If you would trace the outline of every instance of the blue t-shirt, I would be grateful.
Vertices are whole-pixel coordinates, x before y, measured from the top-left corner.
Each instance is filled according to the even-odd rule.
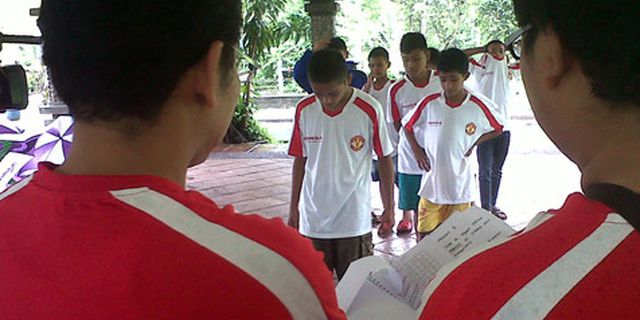
[[[294,78],[300,87],[304,89],[308,93],[313,93],[308,76],[308,64],[312,54],[312,50],[307,50],[305,53],[295,65],[294,70]],[[359,89],[363,88],[367,81],[367,75],[363,72],[356,69],[357,65],[354,61],[348,61],[346,62],[350,75],[351,73],[352,79],[351,86],[355,88]]]

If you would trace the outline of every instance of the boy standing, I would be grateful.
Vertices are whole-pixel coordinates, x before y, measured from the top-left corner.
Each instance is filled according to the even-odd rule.
[[[328,40],[321,40],[316,42],[311,50],[307,50],[304,54],[296,63],[294,67],[294,79],[303,90],[308,93],[314,93],[308,77],[308,68],[309,60],[313,52],[324,49],[332,49],[338,51],[345,60],[348,59],[349,55],[345,41],[339,37],[335,37]],[[348,69],[351,78],[350,83],[352,87],[359,89],[363,88],[367,81],[367,76],[364,72],[357,69],[357,63],[350,61],[346,61],[346,65]]]
[[[403,210],[403,218],[398,225],[397,232],[411,232],[414,227],[412,222],[416,216],[420,199],[418,193],[423,172],[416,161],[409,143],[406,139],[404,130],[401,130],[402,119],[413,111],[419,101],[429,95],[441,91],[440,81],[435,75],[435,71],[427,69],[430,56],[425,38],[421,33],[413,32],[404,35],[401,40],[400,49],[406,74],[404,78],[392,85],[389,91],[386,116],[388,122],[394,125],[394,129],[398,132],[398,168],[397,166],[399,185],[399,209]]]
[[[371,72],[363,89],[364,92],[370,95],[383,106],[383,112],[386,111],[387,96],[391,85],[396,82],[388,77],[388,70],[391,64],[388,51],[381,47],[376,47],[370,51],[368,58],[369,66]],[[387,131],[393,147],[392,159],[394,164],[394,171],[397,165],[397,148],[398,134],[391,123],[387,123]],[[379,172],[377,162],[377,156],[374,152],[373,156],[372,181],[379,181]],[[394,175],[394,180],[397,184],[397,175]]]
[[[437,66],[443,92],[427,96],[419,103],[415,112],[408,120],[405,126],[406,135],[421,169],[426,171],[422,179],[419,193],[421,197],[418,217],[418,227],[419,239],[431,232],[454,212],[464,210],[472,205],[473,174],[468,159],[476,145],[492,138],[501,132],[502,127],[492,113],[491,101],[484,101],[465,90],[464,83],[469,76],[467,57],[463,51],[452,48],[442,52]]]
[[[393,181],[392,146],[389,140],[381,107],[371,96],[349,86],[347,69],[343,57],[335,50],[326,49],[315,52],[309,62],[309,78],[315,94],[304,99],[298,104],[293,133],[288,153],[295,157],[292,178],[292,190],[289,225],[299,230],[301,234],[311,239],[316,249],[324,253],[325,264],[341,278],[351,262],[364,256],[371,255],[373,248],[371,231],[370,204],[371,164],[373,151],[378,155],[381,177],[380,192],[384,207],[382,218],[384,225],[393,225],[394,220]],[[385,237],[391,230],[380,226],[379,233]]]
[[[510,132],[507,127],[508,121],[508,112],[507,108],[509,92],[509,69],[505,53],[505,44],[498,40],[493,40],[484,47],[465,50],[465,53],[469,56],[482,53],[480,60],[470,59],[474,76],[476,79],[478,91],[494,102],[497,107],[496,111],[502,120],[505,127],[502,133],[494,138],[478,145],[477,155],[479,167],[479,179],[481,202],[482,207],[503,220],[507,218],[506,214],[499,209],[496,205],[502,174],[502,169],[507,156],[510,142]]]

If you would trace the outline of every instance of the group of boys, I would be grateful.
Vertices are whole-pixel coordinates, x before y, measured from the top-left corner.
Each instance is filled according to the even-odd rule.
[[[372,253],[371,225],[369,221],[370,203],[370,171],[374,182],[379,180],[384,209],[378,231],[381,237],[389,236],[394,226],[393,181],[399,188],[399,208],[404,213],[395,230],[399,233],[416,231],[419,240],[435,229],[455,211],[462,211],[472,206],[474,178],[469,158],[475,147],[500,136],[503,130],[503,121],[497,106],[486,96],[472,93],[464,85],[469,76],[469,56],[459,49],[447,49],[441,53],[427,46],[427,41],[422,33],[412,32],[401,37],[400,48],[405,74],[399,81],[391,80],[388,75],[390,65],[389,52],[380,46],[371,50],[368,58],[370,73],[362,86],[363,73],[353,68],[354,63],[344,61],[349,56],[344,41],[339,38],[319,42],[296,65],[295,79],[312,94],[298,103],[289,154],[295,158],[289,224],[311,239],[316,249],[323,252],[327,266],[341,278],[351,262]],[[483,57],[482,61],[490,68],[490,72],[477,72],[483,88],[495,83],[485,80],[499,71]],[[500,59],[504,61],[504,47]],[[498,215],[503,212],[492,210]]]
[[[342,55],[329,50],[310,57],[309,78],[316,95],[304,99],[298,108],[291,150],[297,157],[294,166],[294,193],[330,194],[333,198],[300,197],[300,209],[314,214],[291,215],[289,225],[298,225],[306,240],[279,219],[267,220],[256,215],[238,215],[231,206],[221,208],[198,192],[185,190],[187,168],[205,160],[227,130],[239,92],[236,56],[242,12],[241,1],[68,0],[43,0],[38,23],[43,35],[44,57],[56,89],[75,117],[74,145],[64,165],[42,164],[35,175],[0,193],[0,313],[3,319],[212,319],[346,319],[337,304],[333,279],[312,243],[331,250],[357,254],[370,251],[367,236],[351,239],[368,230],[363,222],[370,212],[358,206],[369,196],[363,190],[373,151],[378,155],[384,206],[383,225],[393,225],[393,152],[382,107],[374,98],[348,86],[349,74]],[[443,268],[425,290],[420,319],[638,319],[640,298],[640,194],[640,97],[639,42],[635,30],[640,8],[634,1],[513,1],[519,29],[507,43],[514,58],[521,59],[522,76],[536,118],[549,137],[581,169],[584,193],[571,194],[560,209],[538,214],[524,230],[461,257]],[[438,184],[439,154],[468,152],[488,130],[499,133],[481,98],[460,88],[466,75],[459,50],[445,50],[438,65],[442,89],[414,101],[420,110],[400,118],[404,102],[398,100],[394,128],[401,126],[411,151],[423,156],[416,163],[437,175],[424,180],[424,191]],[[405,86],[427,86],[436,79],[432,71],[408,74]],[[412,55],[413,46],[406,40],[405,64],[426,63],[428,53]],[[320,215],[323,211],[341,207],[358,212],[357,217],[345,218],[338,214]],[[449,127],[460,140],[440,148]],[[345,238],[349,246],[324,239],[327,234]],[[611,49],[622,45],[626,46],[611,60]],[[332,168],[329,178],[316,175]],[[356,186],[335,182],[354,179]]]

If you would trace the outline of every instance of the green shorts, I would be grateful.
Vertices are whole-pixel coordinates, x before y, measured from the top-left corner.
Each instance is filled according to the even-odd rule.
[[[402,210],[413,210],[417,211],[420,200],[420,196],[418,194],[420,186],[422,175],[414,175],[399,173],[398,177],[399,187],[399,195],[398,208]]]

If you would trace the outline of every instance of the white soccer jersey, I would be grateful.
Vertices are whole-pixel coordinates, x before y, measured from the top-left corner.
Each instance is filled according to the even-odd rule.
[[[429,83],[422,87],[418,87],[413,84],[407,76],[391,86],[389,93],[388,101],[386,105],[388,109],[386,113],[388,122],[392,124],[395,122],[402,122],[402,119],[411,114],[420,100],[429,95],[435,93],[440,92],[442,89],[439,79],[435,71],[431,71]],[[411,147],[406,139],[404,131],[400,130],[399,134],[398,151],[398,165],[397,172],[405,174],[419,175],[423,172],[419,167],[412,152]]]
[[[482,94],[494,102],[497,107],[497,111],[502,119],[508,119],[507,107],[508,103],[508,99],[510,92],[508,72],[508,67],[506,58],[498,59],[486,53],[482,55],[479,62],[474,59],[470,60],[472,67],[472,72],[476,81],[478,92]],[[506,120],[504,124],[506,125]]]
[[[384,116],[387,120],[387,114],[390,109],[386,107],[387,101],[388,96],[390,87],[395,83],[395,80],[388,80],[383,87],[379,90],[377,90],[372,86],[369,92],[366,92],[370,95],[380,103],[385,114]],[[392,155],[395,155],[397,152],[397,146],[399,138],[399,134],[394,128],[393,123],[387,123],[387,130],[389,138],[393,146],[393,151]],[[374,159],[377,159],[377,155],[374,153],[373,155]]]
[[[334,113],[324,110],[314,94],[305,98],[297,106],[293,135],[289,147],[289,155],[307,158],[299,206],[300,213],[299,230],[301,234],[312,238],[331,239],[359,236],[371,232],[370,207],[370,195],[372,151],[379,156],[389,156],[393,150],[387,134],[387,129],[380,104],[369,95],[355,88],[351,98],[341,111]]]
[[[474,181],[469,158],[464,156],[474,145],[482,135],[497,130],[502,130],[502,126],[491,112],[492,108],[490,101],[484,101],[472,94],[468,94],[464,101],[458,105],[451,105],[446,102],[443,92],[428,96],[420,102],[415,112],[408,120],[405,126],[406,130],[414,132],[417,141],[424,148],[431,165],[431,171],[423,175],[419,195],[433,203],[440,204],[458,204],[471,202]]]

